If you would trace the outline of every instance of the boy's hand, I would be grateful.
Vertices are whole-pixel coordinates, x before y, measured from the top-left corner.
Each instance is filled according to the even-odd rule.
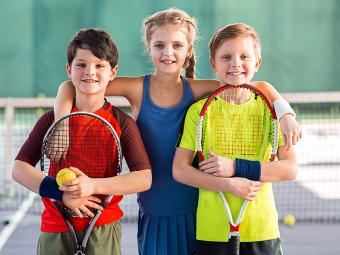
[[[280,119],[281,131],[284,139],[285,149],[288,150],[292,147],[290,146],[297,144],[297,143],[302,137],[302,131],[300,126],[293,115],[291,114],[284,114]]]
[[[95,193],[94,180],[86,175],[77,168],[73,167],[70,167],[75,173],[77,176],[77,178],[72,180],[63,182],[63,186],[59,187],[59,189],[65,192],[70,193],[71,197],[75,199],[76,198],[87,197],[92,195]]]
[[[204,172],[207,173],[220,177],[231,177],[234,175],[235,171],[235,161],[228,158],[222,157],[217,155],[212,152],[209,152],[209,158],[199,163],[199,169]]]
[[[82,215],[87,215],[91,217],[95,217],[91,209],[96,209],[103,210],[103,208],[100,204],[101,200],[99,198],[92,196],[80,198],[72,198],[72,195],[68,192],[64,192],[63,194],[62,201],[64,204],[78,216],[81,218],[85,217]]]
[[[264,183],[259,181],[255,181],[249,180],[245,178],[235,177],[231,178],[228,178],[231,187],[231,191],[229,190],[227,191],[233,193],[234,195],[243,199],[251,201],[255,199],[257,195]]]

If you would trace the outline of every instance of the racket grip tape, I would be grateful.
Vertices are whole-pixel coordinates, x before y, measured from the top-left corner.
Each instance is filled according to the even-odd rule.
[[[238,235],[234,235],[230,237],[229,242],[229,246],[230,254],[233,255],[239,255],[240,253],[240,236]]]

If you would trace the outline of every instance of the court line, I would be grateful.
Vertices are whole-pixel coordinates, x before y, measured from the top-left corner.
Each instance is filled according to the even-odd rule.
[[[12,218],[11,216],[9,223],[3,229],[0,234],[0,252],[5,245],[7,241],[10,237],[16,228],[17,226],[21,221],[34,202],[34,201],[37,196],[38,195],[30,191],[28,198],[22,203]]]

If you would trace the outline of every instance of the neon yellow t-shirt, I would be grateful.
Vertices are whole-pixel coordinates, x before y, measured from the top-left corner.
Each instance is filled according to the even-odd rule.
[[[269,240],[279,237],[278,218],[271,183],[266,183],[261,189],[254,201],[249,202],[246,209],[240,227],[241,242],[248,242]],[[202,189],[200,189],[197,213],[197,225],[196,238],[199,240],[208,241],[227,242],[229,233],[229,222],[221,199],[218,193]],[[186,117],[180,147],[196,152],[197,151],[196,130],[200,112],[206,99],[202,99],[191,106],[188,111]],[[257,114],[263,115],[264,102],[251,97],[246,103],[231,107],[228,116],[231,116],[233,122],[243,120],[238,120],[237,116],[232,112],[235,107],[243,107],[242,112],[255,108]],[[234,220],[237,216],[242,205],[243,200],[230,193],[225,192]],[[271,149],[269,145],[264,151],[256,150],[250,151],[248,157],[241,157],[250,160],[259,160],[263,162],[269,161]],[[233,145],[233,151],[224,149],[234,142],[232,138],[226,140],[226,144],[223,145],[223,151],[214,151],[216,154],[233,159],[240,157],[241,153]],[[215,143],[212,139],[206,139],[202,138],[205,142],[202,153],[206,156],[210,147],[209,143]],[[239,124],[245,129],[244,133],[252,129],[249,122]],[[279,147],[283,144],[282,136],[279,134]],[[203,122],[203,128],[209,130],[206,124]],[[260,143],[268,141],[263,141],[259,138],[256,142]],[[248,148],[243,143],[239,148]],[[215,121],[223,117],[217,115]],[[224,102],[227,108],[229,103]],[[217,100],[223,100],[218,97]]]

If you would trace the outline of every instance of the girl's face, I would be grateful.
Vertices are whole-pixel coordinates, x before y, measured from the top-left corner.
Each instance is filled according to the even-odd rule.
[[[78,94],[84,94],[88,95],[101,93],[103,94],[109,81],[113,80],[115,76],[117,70],[117,66],[112,69],[109,62],[105,60],[97,58],[90,50],[86,49],[77,49],[76,55],[72,62],[71,66],[67,65],[67,73],[69,77],[72,81],[75,87]]]
[[[240,37],[233,39],[225,40],[220,46],[217,50],[214,59],[211,59],[211,63],[212,69],[217,75],[222,85],[226,84],[235,85],[240,85],[245,83],[249,83],[259,68],[261,63],[261,59],[256,57],[255,52],[254,42],[252,38],[246,37]]]
[[[180,73],[182,69],[186,59],[190,46],[187,37],[187,32],[183,26],[179,25],[167,25],[155,28],[154,32],[152,33],[150,41],[148,46],[151,58],[154,65],[157,73],[169,74]]]

